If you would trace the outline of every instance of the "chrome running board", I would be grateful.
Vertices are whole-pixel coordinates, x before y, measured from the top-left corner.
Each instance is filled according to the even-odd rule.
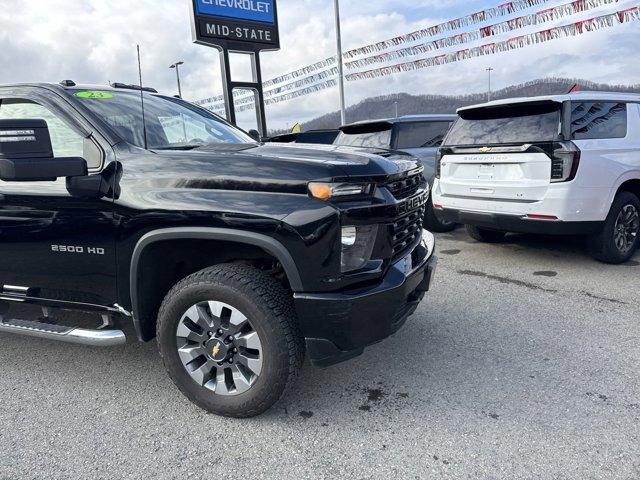
[[[102,347],[107,347],[121,345],[126,343],[126,337],[123,331],[114,329],[96,330],[85,329],[48,324],[40,322],[14,319],[5,319],[0,316],[0,332],[12,333],[46,339],[89,346]]]

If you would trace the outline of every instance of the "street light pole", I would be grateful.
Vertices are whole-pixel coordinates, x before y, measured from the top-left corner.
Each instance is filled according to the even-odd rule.
[[[494,71],[494,68],[490,67],[485,70],[488,72],[488,100],[490,103],[492,95],[491,75],[492,71]]]
[[[185,63],[182,60],[171,65],[170,68],[176,70],[177,83],[178,87],[178,97],[182,99],[181,83],[180,80],[179,67]]]
[[[340,17],[339,0],[334,0],[335,8],[336,39],[337,45],[338,78],[340,99],[341,119],[341,125],[346,125],[346,120],[345,91],[344,86],[344,74],[342,50],[341,26]]]

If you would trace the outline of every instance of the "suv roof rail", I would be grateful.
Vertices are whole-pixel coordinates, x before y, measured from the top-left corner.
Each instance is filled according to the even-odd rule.
[[[59,84],[64,87],[72,87],[76,86],[76,83],[72,80],[66,79],[68,80],[62,80]]]
[[[126,84],[118,82],[111,83],[111,87],[118,89],[125,89],[149,92],[153,93],[157,93],[159,92],[155,89],[150,87],[142,87],[138,85]]]

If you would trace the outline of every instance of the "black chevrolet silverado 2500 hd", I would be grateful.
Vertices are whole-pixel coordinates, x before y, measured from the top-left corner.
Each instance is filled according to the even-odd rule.
[[[96,346],[118,345],[130,334],[145,342],[156,338],[164,364],[179,389],[197,405],[217,414],[240,417],[258,415],[275,403],[296,374],[306,353],[315,364],[325,366],[351,358],[397,331],[428,291],[435,264],[433,236],[421,228],[429,189],[418,162],[412,156],[362,149],[255,143],[249,136],[201,107],[144,89],[144,123],[140,92],[129,86],[83,87],[68,81],[58,84],[0,86],[0,315],[0,331]]]

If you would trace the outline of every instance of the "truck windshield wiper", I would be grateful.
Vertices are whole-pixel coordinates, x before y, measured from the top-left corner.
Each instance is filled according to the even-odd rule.
[[[180,145],[161,147],[154,147],[150,149],[154,150],[191,150],[203,147],[205,145],[203,144],[192,144],[188,145]]]

